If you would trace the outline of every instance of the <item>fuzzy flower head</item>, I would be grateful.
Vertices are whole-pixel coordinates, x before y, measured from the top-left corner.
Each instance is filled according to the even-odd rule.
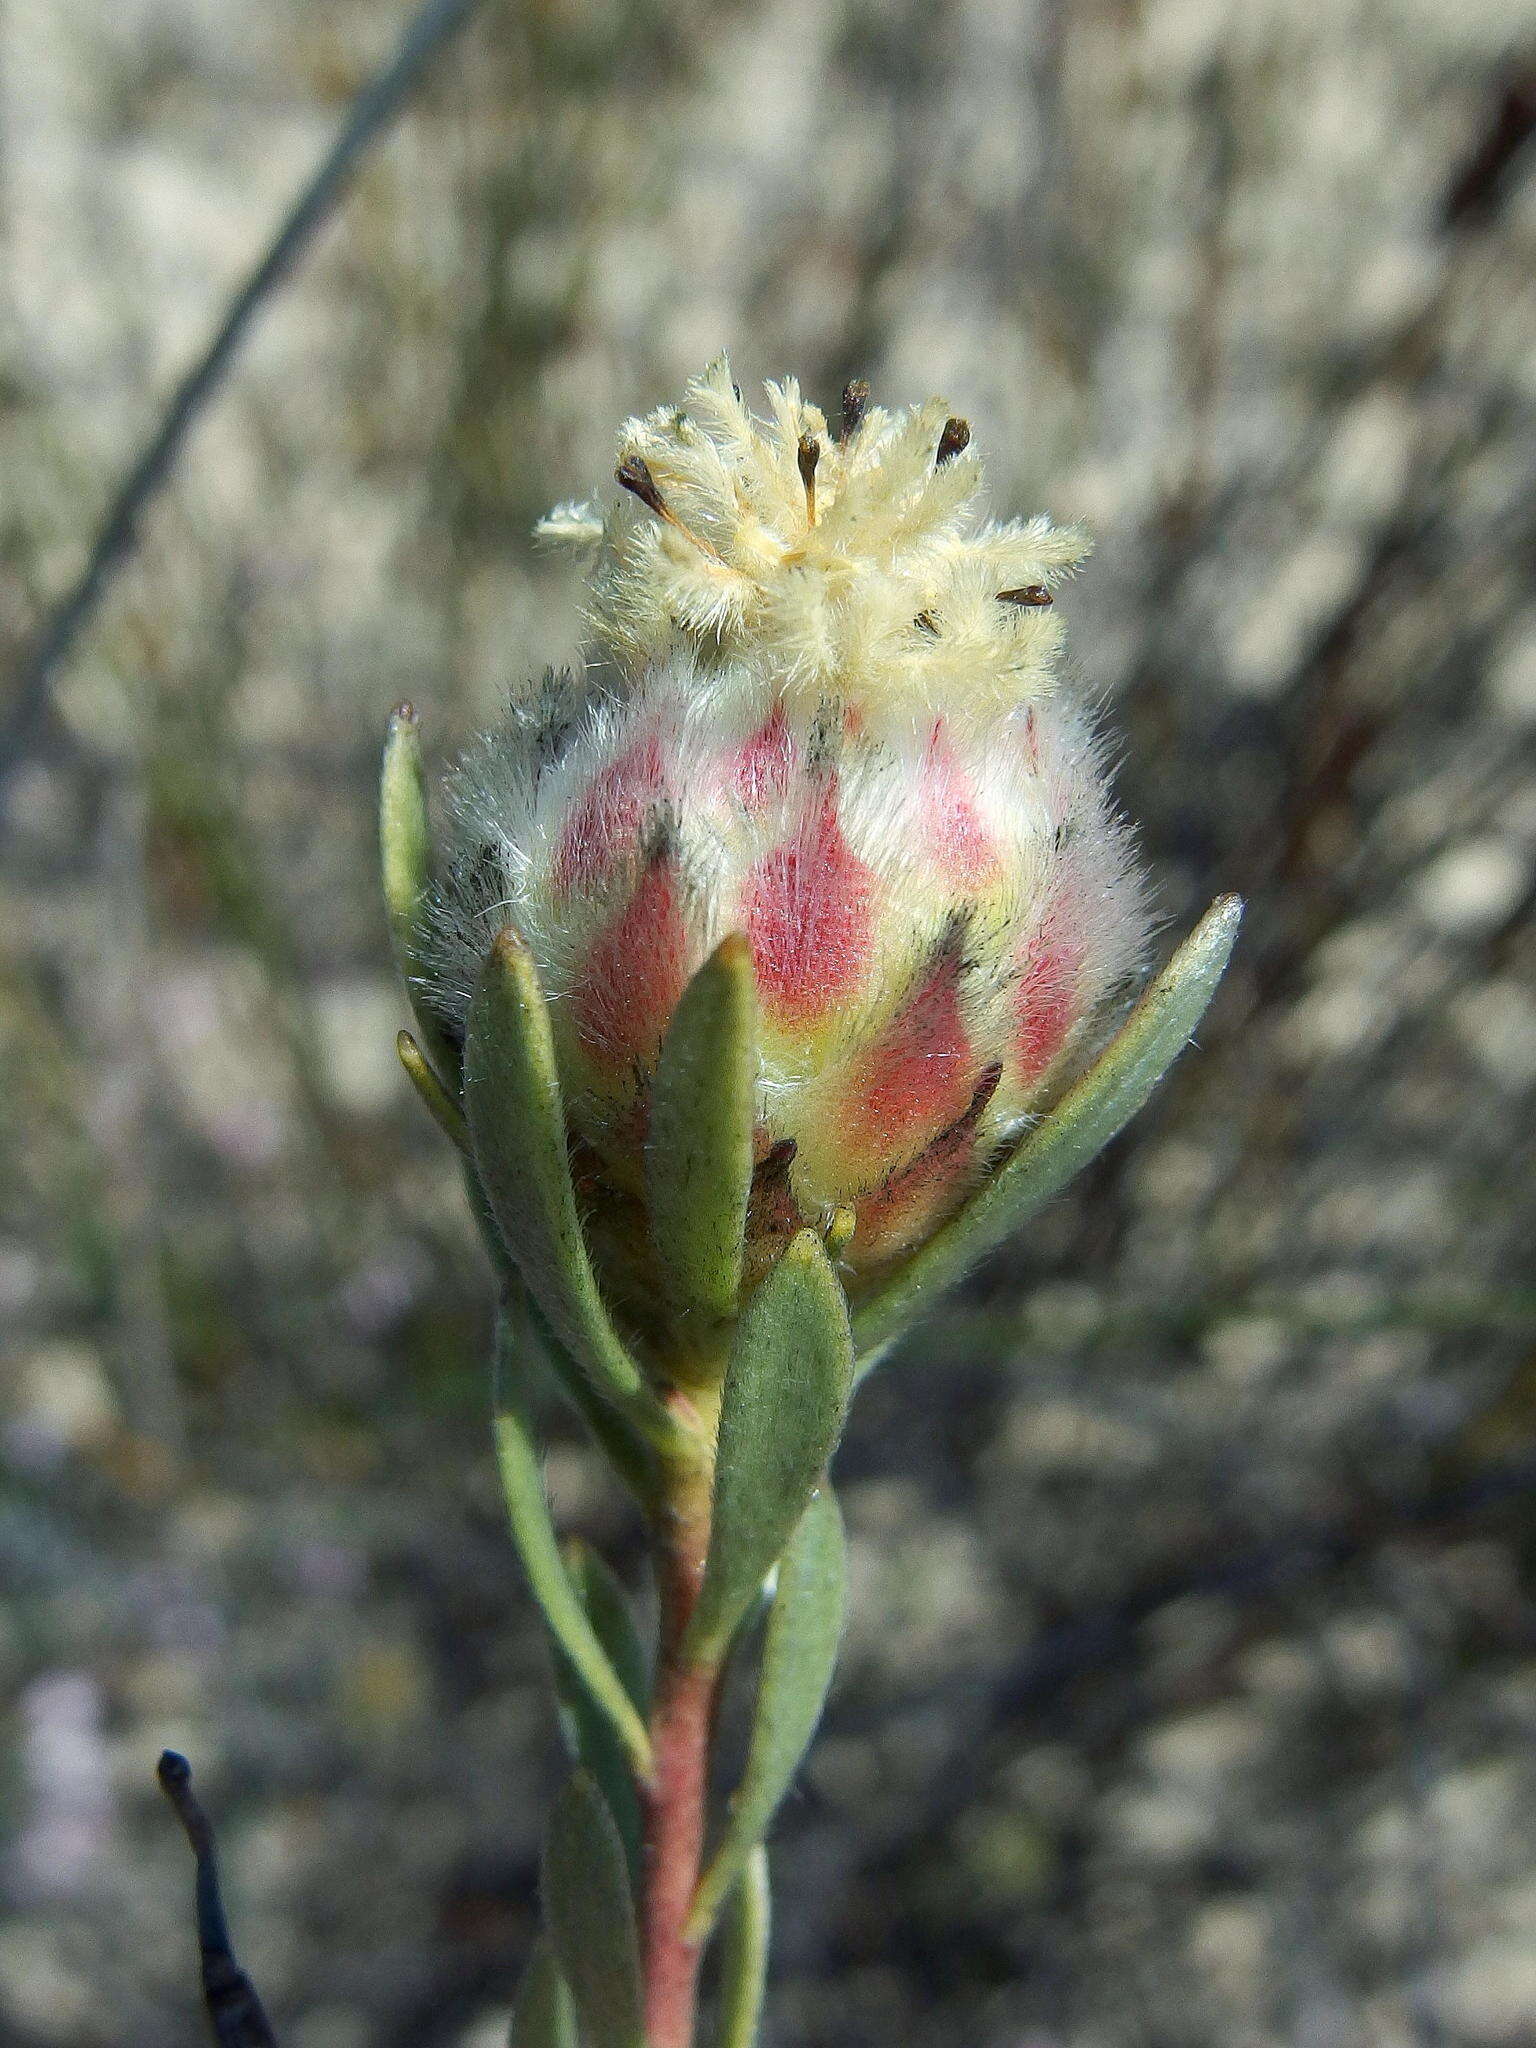
[[[975,730],[1052,687],[1061,630],[1052,610],[1053,591],[1089,552],[1085,535],[1043,519],[999,522],[977,515],[982,470],[967,427],[940,399],[897,413],[868,405],[867,386],[849,385],[835,430],[790,380],[767,386],[770,419],[753,417],[721,357],[689,385],[682,403],[624,423],[616,477],[626,490],[605,519],[589,506],[562,506],[537,529],[545,541],[594,550],[597,558],[588,621],[598,653],[628,680],[683,657],[707,677],[728,677],[736,688],[768,685],[789,714],[811,718],[835,703],[882,731],[944,718],[952,730]]]
[[[1085,554],[1083,537],[1045,521],[994,523],[974,511],[981,473],[966,427],[939,402],[887,414],[850,386],[835,429],[788,384],[769,388],[770,419],[748,413],[722,360],[693,382],[682,404],[625,424],[619,441],[619,496],[606,516],[565,506],[541,530],[592,554],[588,671],[543,679],[461,761],[448,782],[448,844],[431,917],[424,998],[450,1038],[459,1033],[480,962],[504,925],[518,928],[549,996],[574,1161],[605,1285],[641,1334],[656,1291],[648,1266],[644,1158],[650,1086],[665,1031],[688,981],[723,938],[747,939],[759,1003],[756,1171],[749,1221],[749,1274],[803,1224],[833,1231],[850,1289],[887,1269],[943,1221],[1081,1061],[1138,963],[1146,929],[1142,894],[1088,718],[1057,683],[1053,587]]]

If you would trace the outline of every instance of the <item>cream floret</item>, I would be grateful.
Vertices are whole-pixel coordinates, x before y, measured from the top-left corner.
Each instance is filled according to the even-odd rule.
[[[964,427],[937,398],[905,411],[868,407],[852,385],[835,430],[792,380],[768,387],[769,419],[748,410],[722,357],[689,385],[682,403],[624,423],[617,474],[627,493],[601,522],[590,507],[561,505],[538,529],[542,539],[598,553],[587,621],[595,650],[627,681],[685,654],[702,673],[746,667],[780,693],[792,713],[808,717],[832,699],[882,726],[940,713],[957,725],[984,722],[1052,690],[1062,630],[1050,604],[1055,589],[1084,559],[1090,545],[1081,531],[1042,518],[1002,523],[977,512],[983,470]]]

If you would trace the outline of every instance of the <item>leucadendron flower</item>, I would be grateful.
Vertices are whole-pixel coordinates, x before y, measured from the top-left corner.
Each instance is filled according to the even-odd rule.
[[[604,1296],[627,1340],[661,1361],[678,1350],[650,1225],[646,1154],[661,1046],[692,976],[733,936],[748,950],[755,992],[754,1157],[741,1285],[748,1292],[802,1227],[821,1233],[853,1301],[912,1255],[973,1193],[1096,1050],[1142,962],[1149,917],[1126,826],[1115,811],[1092,718],[1061,673],[1056,590],[1088,552],[1084,534],[1041,518],[999,522],[978,509],[983,473],[966,424],[939,401],[888,413],[852,384],[833,423],[789,382],[767,386],[768,418],[749,412],[723,358],[688,385],[681,404],[624,423],[611,504],[560,506],[538,531],[590,564],[589,661],[525,688],[447,777],[437,873],[413,938],[418,1008],[452,1060],[487,952],[505,928],[516,930],[547,1000],[581,1218]]]
[[[1236,936],[1237,904],[1217,903],[1122,1021],[1147,934],[1146,898],[1089,718],[1060,673],[1055,590],[1087,552],[1076,530],[984,517],[968,426],[939,403],[887,414],[852,384],[833,426],[787,382],[754,418],[719,361],[672,407],[624,425],[609,508],[561,506],[540,530],[588,558],[590,660],[527,688],[447,776],[435,851],[414,715],[402,707],[385,753],[381,815],[386,897],[421,1036],[401,1035],[401,1055],[426,1103],[463,1153],[468,1191],[498,1277],[494,1434],[512,1534],[553,1641],[574,1773],[552,1812],[541,1869],[543,1929],[520,1990],[511,2039],[527,2048],[693,2048],[700,1961],[720,1925],[722,2041],[750,2048],[762,2002],[768,1919],[767,1831],[811,1738],[833,1670],[844,1609],[844,1540],[829,1473],[857,1376],[986,1251],[1020,1228],[1140,1107],[1200,1021]],[[656,1655],[643,1651],[625,1594],[589,1553],[561,1553],[542,1480],[533,1393],[543,1360],[644,1508],[656,1589]],[[713,1812],[711,1735],[725,1663],[763,1613],[751,1730],[731,1799]]]

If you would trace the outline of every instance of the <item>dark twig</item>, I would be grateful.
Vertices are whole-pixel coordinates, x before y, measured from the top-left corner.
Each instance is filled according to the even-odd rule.
[[[276,2041],[257,1993],[233,1955],[221,1897],[211,1825],[191,1788],[191,1768],[185,1757],[167,1749],[160,1758],[157,1771],[158,1782],[173,1807],[196,1857],[196,1912],[204,1997],[217,2048],[276,2048]]]
[[[67,658],[113,574],[133,546],[140,515],[169,472],[192,424],[213,394],[260,306],[292,271],[338,201],[361,157],[395,117],[431,62],[472,14],[478,0],[425,0],[403,35],[394,58],[356,97],[342,129],[267,248],[229,305],[201,357],[180,381],[158,425],[118,488],[98,529],[79,578],[55,608],[21,668],[0,741],[0,780],[23,758],[46,714],[53,675]]]

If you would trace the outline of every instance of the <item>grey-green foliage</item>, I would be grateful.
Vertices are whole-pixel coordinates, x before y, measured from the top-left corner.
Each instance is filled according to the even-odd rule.
[[[412,1034],[402,1029],[397,1035],[396,1046],[401,1064],[427,1110],[442,1131],[462,1154],[470,1155],[470,1140],[462,1108],[455,1096],[446,1088]]]
[[[640,1809],[630,1753],[603,1704],[594,1698],[583,1675],[557,1640],[555,1652],[557,1690],[562,1730],[574,1761],[590,1770],[606,1800],[621,1835],[632,1873],[639,1869]],[[643,1719],[648,1709],[649,1681],[648,1660],[638,1634],[627,1594],[599,1555],[587,1545],[575,1539],[564,1547],[569,1581],[599,1643],[637,1713]]]
[[[515,931],[502,932],[487,957],[470,1007],[465,1057],[465,1104],[479,1178],[499,1231],[560,1343],[596,1387],[651,1436],[664,1441],[673,1433],[669,1418],[646,1388],[635,1362],[616,1333],[600,1295],[580,1225],[568,1159],[566,1128],[550,1020],[532,958]]]
[[[852,1349],[845,1298],[817,1235],[802,1230],[751,1299],[739,1323],[724,1381],[717,1443],[712,1536],[703,1584],[687,1634],[684,1652],[696,1662],[717,1662],[799,1521],[841,1433],[852,1382]]]
[[[407,982],[416,971],[416,935],[431,868],[430,830],[418,722],[408,707],[400,706],[389,718],[380,782],[380,851],[383,888],[397,964]]]
[[[515,2001],[507,2048],[580,2048],[573,2003],[546,1935],[541,1935],[532,1948]]]
[[[1235,942],[1242,909],[1239,898],[1227,896],[1214,903],[1098,1059],[962,1209],[856,1310],[853,1330],[864,1370],[910,1323],[982,1257],[1019,1229],[1109,1142],[1141,1108],[1193,1033],[1215,992]]]
[[[628,1867],[619,1831],[591,1774],[579,1769],[561,1792],[550,1815],[542,1867],[542,1903],[554,1952],[576,2008],[585,2048],[644,2048],[642,1976]]]
[[[684,1353],[712,1350],[719,1326],[734,1315],[741,1286],[745,1224],[753,1167],[754,1096],[757,1073],[756,999],[751,953],[744,937],[728,937],[688,984],[669,1026],[653,1083],[646,1155],[651,1227],[675,1318],[679,1343]]]
[[[766,1851],[760,1846],[753,1850],[730,1896],[724,1922],[720,1972],[718,2048],[752,2048],[757,2039],[765,1993],[771,1916],[770,1880]]]
[[[518,1357],[518,1324],[509,1301],[498,1318],[495,1444],[512,1532],[533,1593],[558,1648],[583,1686],[595,1710],[604,1715],[641,1776],[650,1769],[651,1749],[642,1714],[604,1646],[560,1556],[546,1498],[536,1443],[525,1405],[525,1381]]]
[[[544,1371],[582,1417],[615,1470],[642,1504],[652,1503],[658,1478],[653,1445],[627,1414],[604,1397],[565,1350],[523,1282],[501,1236],[472,1158],[464,1161],[463,1182],[469,1209],[499,1287],[504,1310],[517,1334],[518,1360],[508,1366],[524,1377]]]
[[[846,1569],[841,1517],[830,1487],[824,1487],[812,1498],[782,1559],[765,1637],[757,1701],[742,1780],[733,1799],[725,1834],[700,1883],[690,1923],[695,1934],[703,1934],[765,1834],[812,1740],[834,1669],[844,1616]]]

